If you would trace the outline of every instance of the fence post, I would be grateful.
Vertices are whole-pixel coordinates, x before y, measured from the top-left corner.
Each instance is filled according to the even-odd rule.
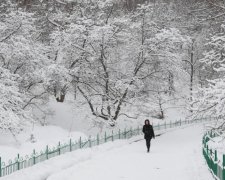
[[[130,127],[130,131],[131,137],[133,136],[132,129],[132,127]]]
[[[223,154],[223,168],[222,166],[223,172],[223,180],[225,180],[225,154]]]
[[[217,160],[218,162],[217,154],[217,150],[215,150],[215,159],[214,157],[215,163],[214,167],[215,169],[215,173],[217,176],[218,172],[217,174],[218,170],[218,164]]]
[[[59,141],[58,146],[59,156],[61,154],[60,143]]]
[[[91,149],[92,145],[91,140],[91,136],[89,136],[89,146]]]
[[[214,157],[215,162],[218,160],[217,155],[217,150],[215,150],[215,159]]]
[[[104,136],[105,142],[107,142],[107,137],[106,130]]]
[[[114,141],[114,134],[112,129],[112,141]]]
[[[48,154],[48,150],[49,152],[48,148],[48,144],[46,147],[46,159],[49,159]]]
[[[33,153],[33,164],[37,164],[36,163],[35,150],[34,148]]]
[[[212,153],[212,149],[210,149],[210,168],[213,169],[213,164]]]
[[[82,147],[82,141],[81,136],[79,140],[79,146],[81,150]]]
[[[99,145],[99,134],[97,134],[97,145]]]
[[[120,138],[121,134],[120,129],[119,128],[119,140],[121,137]]]
[[[70,148],[70,153],[72,150],[72,142],[71,137],[69,142]]]
[[[0,177],[2,177],[2,161],[0,156]]]
[[[17,158],[17,170],[20,170],[20,164],[19,159],[20,157],[18,153]]]

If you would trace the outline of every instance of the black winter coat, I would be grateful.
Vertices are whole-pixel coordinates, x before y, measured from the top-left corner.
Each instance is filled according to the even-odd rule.
[[[144,138],[146,139],[150,139],[155,138],[154,130],[153,129],[152,125],[144,125],[143,128],[143,130],[142,130],[144,134]]]

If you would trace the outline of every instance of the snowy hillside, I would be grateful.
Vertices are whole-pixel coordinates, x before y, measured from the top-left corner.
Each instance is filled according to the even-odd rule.
[[[165,113],[166,119],[162,120],[150,117],[151,115],[151,110],[153,111],[158,106],[152,107],[148,102],[126,107],[124,108],[127,114],[135,117],[135,119],[126,117],[127,116],[121,116],[118,121],[116,127],[110,127],[109,124],[105,123],[98,119],[90,115],[85,104],[80,105],[79,101],[76,105],[73,101],[65,100],[65,103],[58,103],[53,99],[50,103],[46,104],[43,108],[47,112],[51,112],[41,120],[42,126],[37,122],[28,126],[14,138],[10,132],[3,131],[0,133],[4,134],[0,139],[0,153],[3,161],[7,161],[16,157],[18,153],[22,156],[29,155],[33,152],[33,148],[38,152],[46,148],[47,144],[49,147],[56,146],[60,140],[60,142],[68,142],[71,137],[75,141],[81,137],[85,139],[90,135],[96,136],[98,133],[102,134],[106,131],[110,134],[113,129],[116,133],[119,129],[123,130],[125,128],[129,129],[131,127],[135,128],[138,127],[142,127],[145,119],[150,119],[151,123],[155,125],[167,123],[185,119],[185,111],[182,111],[182,108],[178,109],[176,108],[168,109]],[[165,104],[165,106],[169,106],[173,107],[177,104]],[[35,114],[39,113],[39,117],[43,117],[38,110]]]

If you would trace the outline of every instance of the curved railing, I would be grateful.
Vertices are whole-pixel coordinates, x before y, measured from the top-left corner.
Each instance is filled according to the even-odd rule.
[[[202,142],[203,144],[203,155],[207,163],[209,169],[215,178],[219,180],[225,180],[225,154],[221,155],[218,158],[218,151],[209,147],[208,142],[213,138],[218,136],[218,134],[211,132],[213,131],[209,131],[204,134]]]

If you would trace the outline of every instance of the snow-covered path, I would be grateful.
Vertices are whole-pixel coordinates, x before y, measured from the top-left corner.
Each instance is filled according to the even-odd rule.
[[[5,178],[5,179],[32,180],[80,180],[137,180],[141,179],[162,180],[168,179],[171,180],[212,180],[213,178],[206,166],[201,153],[201,149],[202,125],[198,125],[169,132],[159,137],[152,141],[151,153],[146,153],[145,142],[142,140],[136,142],[133,140],[118,141],[113,143],[108,143],[101,146],[67,154],[53,159],[28,169],[23,170]],[[136,136],[136,140],[141,138]],[[47,171],[49,167],[51,170]],[[56,162],[59,164],[56,166]]]

